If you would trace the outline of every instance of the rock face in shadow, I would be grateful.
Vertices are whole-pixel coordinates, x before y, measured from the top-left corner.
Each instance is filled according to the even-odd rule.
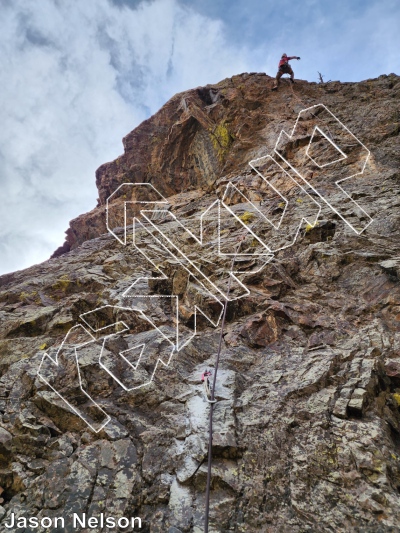
[[[214,321],[221,310],[205,279],[224,292],[232,256],[217,255],[219,237],[222,254],[241,248],[235,264],[241,271],[232,288],[216,387],[210,525],[214,532],[309,532],[337,531],[390,532],[400,529],[400,200],[399,76],[392,75],[357,83],[313,84],[298,80],[293,89],[283,82],[279,92],[271,92],[272,79],[262,74],[245,74],[178,95],[124,139],[125,155],[97,170],[99,204],[94,210],[72,221],[64,247],[57,256],[37,266],[0,277],[0,486],[4,489],[0,511],[0,533],[11,516],[65,517],[70,532],[72,514],[142,517],[142,531],[180,533],[203,531],[209,408],[199,376],[207,368],[213,369],[220,331],[198,312],[194,338],[165,365],[159,364],[152,380],[155,360],[167,361],[170,354],[164,338],[173,338],[176,316],[180,321],[180,335],[187,340],[194,334],[196,305]],[[125,246],[105,230],[105,200],[124,182],[151,183],[167,200],[163,214],[136,229],[135,248],[129,235]],[[332,141],[346,147],[345,169],[355,174],[364,156],[356,140],[339,138],[329,123],[332,139],[315,132],[320,108],[299,120],[299,131],[280,146],[280,170],[265,158],[251,169],[249,161],[271,155],[282,128],[290,135],[301,110],[322,103],[372,152],[363,172],[342,185],[363,210],[357,210],[331,178],[338,163],[332,163]],[[53,359],[67,334],[54,387],[68,400],[69,405],[37,375],[45,352]],[[301,207],[306,215],[294,244],[267,221],[295,221]],[[128,201],[155,202],[149,187],[113,195],[115,213]],[[193,263],[191,274],[164,248],[156,227]],[[261,250],[263,241],[280,250],[261,269],[254,251]],[[305,168],[305,152],[311,138],[312,158],[326,157],[330,165]],[[96,433],[75,412],[80,411],[98,430],[107,414],[111,421]],[[116,236],[123,237],[123,217],[111,219]],[[285,160],[308,177],[308,189]],[[203,214],[203,247],[196,242]],[[358,235],[349,225],[369,225]],[[145,344],[149,348],[141,360],[139,348]],[[338,208],[336,214],[317,192]],[[272,193],[260,174],[277,188]],[[215,201],[224,198],[224,205],[218,211]],[[249,294],[239,298],[245,286]]]

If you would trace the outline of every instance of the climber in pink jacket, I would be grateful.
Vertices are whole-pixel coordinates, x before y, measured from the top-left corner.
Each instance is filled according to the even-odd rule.
[[[300,57],[296,56],[289,56],[288,57],[286,53],[284,53],[281,58],[278,65],[278,71],[276,76],[276,80],[272,90],[276,90],[278,87],[280,83],[280,79],[282,75],[286,73],[290,74],[290,79],[291,83],[294,83],[294,73],[291,67],[288,62],[290,61],[288,60],[295,59],[300,60]]]

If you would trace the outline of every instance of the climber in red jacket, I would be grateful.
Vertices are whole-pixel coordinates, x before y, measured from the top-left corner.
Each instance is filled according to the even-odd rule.
[[[288,60],[295,59],[300,60],[300,57],[296,56],[290,56],[289,58],[285,52],[282,56],[280,62],[279,60],[278,71],[276,77],[275,85],[273,86],[272,90],[276,90],[278,87],[280,83],[280,79],[282,75],[286,73],[290,74],[290,79],[291,83],[294,83],[294,73],[291,67],[288,62],[290,61]]]

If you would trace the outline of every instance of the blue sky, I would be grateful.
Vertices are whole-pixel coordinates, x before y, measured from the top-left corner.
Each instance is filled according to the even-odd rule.
[[[248,47],[254,51],[254,56],[250,61],[256,70],[267,70],[273,75],[276,59],[280,52],[301,56],[303,63],[299,65],[295,64],[299,77],[316,82],[317,71],[325,73],[328,79],[346,81],[358,81],[392,72],[400,73],[399,44],[400,4],[398,0],[375,1],[361,0],[280,0],[275,2],[262,0],[239,1],[219,0],[181,0],[182,5],[190,6],[206,16],[223,20],[228,42],[235,43]]]
[[[317,82],[317,71],[322,72],[327,80],[356,81],[394,72],[400,74],[399,38],[400,4],[399,0],[313,0],[273,2],[269,0],[155,0],[151,2],[134,0],[40,0],[3,0],[0,4],[0,77],[2,101],[0,108],[0,184],[3,200],[0,212],[0,274],[23,268],[46,259],[62,242],[70,219],[96,206],[95,170],[101,164],[122,154],[122,137],[158,109],[176,92],[213,82],[238,73],[257,71],[275,75],[277,62],[283,52],[301,56],[301,62],[294,62],[296,77]]]

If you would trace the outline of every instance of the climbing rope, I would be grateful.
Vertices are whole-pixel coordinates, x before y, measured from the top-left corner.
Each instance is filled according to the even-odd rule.
[[[231,266],[231,273],[228,284],[227,291],[224,303],[223,313],[220,333],[218,349],[216,357],[215,368],[211,392],[211,399],[208,400],[210,404],[209,427],[208,461],[207,477],[206,492],[205,513],[204,533],[208,533],[209,529],[209,514],[210,492],[211,479],[212,459],[212,446],[213,424],[213,414],[215,399],[215,389],[220,355],[222,347],[224,328],[229,296],[231,287],[232,275],[235,261],[243,239],[241,238],[234,255]]]

